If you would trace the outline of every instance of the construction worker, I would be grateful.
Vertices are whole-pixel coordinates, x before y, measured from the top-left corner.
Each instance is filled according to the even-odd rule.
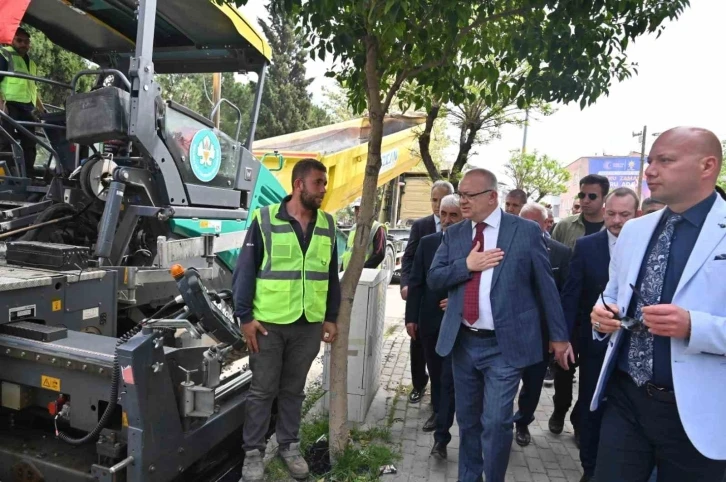
[[[332,216],[320,209],[327,186],[326,166],[314,159],[303,159],[294,166],[292,173],[292,193],[281,202],[255,211],[233,276],[235,315],[242,328],[250,354],[250,366],[253,376],[246,403],[246,412],[243,430],[245,456],[241,482],[260,482],[264,480],[263,459],[273,403],[276,397],[278,410],[276,432],[280,455],[294,479],[306,479],[310,470],[299,450],[299,431],[305,384],[309,369],[320,351],[320,342],[334,343],[337,334],[336,323],[340,301],[335,225]]]
[[[0,109],[15,120],[35,122],[34,110],[40,113],[45,112],[39,95],[35,81],[16,77],[0,76]],[[31,43],[30,36],[27,31],[22,28],[18,28],[13,39],[11,46],[0,48],[0,71],[10,71],[23,74],[37,76],[37,67],[34,61],[28,55]],[[36,154],[36,146],[34,140],[20,133],[8,122],[3,120],[0,124],[11,135],[20,142],[24,155],[26,175],[32,178]],[[11,152],[10,140],[0,134],[0,152]],[[34,131],[33,127],[28,130]]]
[[[364,268],[374,269],[378,267],[385,258],[387,230],[387,226],[374,220],[370,231]],[[342,257],[342,270],[346,269],[351,257],[353,248],[357,224],[360,208],[360,199],[357,199],[353,204],[356,222],[351,229],[348,235],[347,248]]]

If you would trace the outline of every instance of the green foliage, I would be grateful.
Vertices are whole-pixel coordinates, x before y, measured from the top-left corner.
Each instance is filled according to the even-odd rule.
[[[724,155],[723,158],[720,174],[717,182],[721,187],[726,189],[726,155]]]
[[[320,477],[327,481],[346,482],[359,482],[378,481],[380,467],[394,462],[401,457],[396,451],[387,445],[391,440],[391,435],[388,428],[373,427],[368,429],[352,429],[350,435],[354,445],[348,448],[337,460],[331,472],[327,474],[317,474],[315,481]],[[328,436],[329,423],[327,418],[321,417],[302,424],[300,430],[301,449],[303,453],[322,436]]]
[[[514,183],[514,187],[525,191],[528,197],[538,202],[548,195],[558,195],[567,191],[567,183],[571,177],[569,171],[561,166],[558,161],[545,155],[540,156],[536,151],[530,154],[523,154],[519,151],[512,151],[512,155],[504,170]]]
[[[279,457],[274,457],[276,458],[271,459],[265,468],[265,480],[269,482],[274,482],[287,481],[292,480],[290,476],[289,472],[284,463]]]
[[[156,81],[161,85],[163,97],[176,102],[196,112],[205,117],[209,117],[214,106],[212,101],[213,91],[212,74],[161,74],[155,76]],[[222,96],[237,106],[242,114],[240,134],[240,140],[244,141],[248,135],[254,96],[254,84],[235,81],[233,73],[222,73]],[[223,103],[220,109],[220,130],[231,136],[235,135],[238,116],[235,110]]]
[[[69,83],[77,72],[91,68],[92,64],[81,57],[65,50],[55,45],[40,31],[27,25],[22,26],[28,31],[31,37],[31,48],[29,54],[38,67],[38,76],[62,82]],[[44,83],[37,83],[42,101],[47,104],[63,108],[65,104],[65,100],[70,93],[70,90]],[[93,77],[86,76],[80,78],[77,90],[82,92],[89,89],[93,81]]]
[[[371,128],[360,215],[361,232],[364,236],[373,219],[377,178],[380,171],[383,121],[395,97],[407,82],[412,90],[399,97],[401,104],[417,108],[476,100],[477,93],[466,92],[462,79],[487,85],[484,101],[490,106],[502,99],[511,99],[521,110],[533,99],[564,102],[579,101],[582,108],[608,92],[612,81],[627,78],[634,69],[626,60],[625,50],[629,41],[646,32],[659,31],[666,18],[677,18],[688,4],[688,0],[591,0],[489,0],[485,2],[454,0],[374,0],[364,1],[334,0],[272,0],[274,8],[297,14],[297,23],[313,58],[333,59],[333,68],[326,74],[350,89],[349,103],[355,113],[368,112]],[[331,449],[335,456],[344,456],[347,442],[347,403],[344,384],[347,377],[348,330],[353,294],[362,270],[364,255],[363,245],[357,243],[342,282],[343,302],[338,322],[342,335],[333,347],[332,362],[336,375],[331,388]],[[523,62],[527,62],[529,69],[517,76]],[[243,5],[247,0],[233,0]]]
[[[272,3],[297,13],[313,58],[334,59],[337,67],[328,74],[350,89],[351,106],[356,113],[364,112],[368,106],[366,87],[379,88],[383,98],[399,89],[404,82],[415,80],[420,87],[410,96],[414,106],[430,106],[432,95],[443,103],[475,98],[458,80],[465,79],[488,84],[485,101],[491,105],[503,98],[515,99],[521,109],[531,99],[539,98],[545,101],[579,101],[583,107],[608,92],[612,81],[627,78],[635,69],[626,60],[625,50],[629,42],[645,32],[660,32],[663,21],[676,18],[688,4],[688,0],[646,0],[642,1],[604,0],[574,2],[570,0],[492,0],[484,3],[455,0],[385,0],[361,2],[338,0],[307,2],[300,0],[278,0]],[[377,57],[371,65],[379,79],[378,85],[369,85],[364,68],[373,49]],[[531,66],[525,76],[513,77],[524,60]]]
[[[330,124],[330,119],[323,109],[313,106],[310,94],[306,91],[312,80],[306,78],[305,62],[307,53],[303,46],[304,41],[301,35],[295,32],[293,24],[282,11],[270,8],[270,25],[261,20],[260,25],[272,49],[272,64],[269,69],[261,105],[256,138],[262,139]]]
[[[306,389],[305,399],[304,399],[301,412],[301,418],[304,419],[317,402],[325,395],[325,391],[322,387],[322,385],[320,382],[316,382]]]
[[[324,99],[322,106],[329,116],[332,122],[336,123],[350,120],[356,117],[356,114],[352,111],[348,102],[349,95],[347,89],[337,86],[332,88],[324,87],[323,90]]]

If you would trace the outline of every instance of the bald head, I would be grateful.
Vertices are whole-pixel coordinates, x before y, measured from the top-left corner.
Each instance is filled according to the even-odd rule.
[[[712,132],[703,128],[685,127],[676,127],[661,134],[652,146],[648,159],[648,166],[644,173],[653,197],[666,204],[676,212],[687,209],[704,199],[713,192],[722,164],[722,146],[717,136]]]
[[[677,127],[668,130],[661,134],[658,139],[670,139],[677,140],[688,145],[694,152],[698,152],[701,156],[706,157],[712,156],[722,161],[723,153],[721,142],[715,134],[707,129],[695,127]]]

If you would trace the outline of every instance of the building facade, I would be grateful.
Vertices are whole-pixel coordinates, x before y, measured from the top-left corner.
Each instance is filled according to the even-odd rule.
[[[579,192],[579,180],[589,174],[598,174],[609,178],[611,190],[620,187],[628,187],[637,192],[637,188],[640,164],[640,154],[633,152],[626,156],[603,156],[581,157],[566,167],[571,175],[567,191],[561,195],[560,216],[564,217],[571,214],[572,206]],[[649,197],[650,193],[647,184],[643,178],[641,194],[641,199]]]

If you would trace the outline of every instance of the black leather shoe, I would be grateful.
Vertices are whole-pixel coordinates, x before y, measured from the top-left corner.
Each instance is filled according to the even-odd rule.
[[[410,393],[408,398],[409,402],[409,403],[414,404],[419,403],[423,397],[425,392],[425,388],[421,390],[413,389]]]
[[[430,417],[427,419],[422,428],[423,432],[431,432],[435,430],[436,426],[436,413],[432,413]]]
[[[515,425],[516,429],[516,434],[515,439],[517,444],[523,447],[529,445],[531,442],[531,436],[527,425]]]
[[[549,420],[548,426],[550,431],[555,434],[561,434],[563,430],[564,426],[564,416],[560,417],[558,414],[553,413]]]
[[[435,443],[431,451],[431,455],[435,455],[440,457],[443,459],[447,459],[448,454],[447,453],[447,446],[439,442],[435,442]]]

